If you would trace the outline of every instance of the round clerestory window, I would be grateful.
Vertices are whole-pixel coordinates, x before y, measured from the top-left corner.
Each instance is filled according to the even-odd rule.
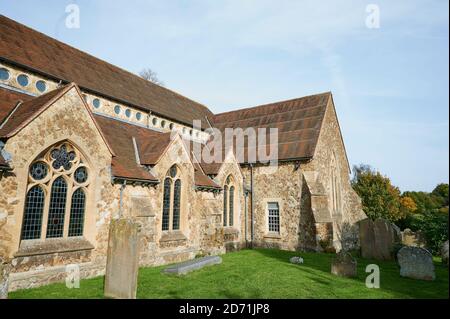
[[[29,82],[29,80],[28,76],[24,74],[20,74],[17,78],[17,82],[23,87],[24,87],[28,86]]]
[[[9,71],[5,68],[0,68],[0,80],[7,81],[5,80],[9,80],[10,76],[10,75]]]

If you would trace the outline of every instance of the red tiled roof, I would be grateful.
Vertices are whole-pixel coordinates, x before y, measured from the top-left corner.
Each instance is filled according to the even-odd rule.
[[[9,115],[6,116],[5,121],[1,123],[0,132],[0,137],[10,137],[10,135],[18,129],[24,126],[31,119],[38,113],[50,102],[54,99],[58,97],[70,88],[72,86],[68,85],[54,90],[47,93],[38,97],[30,99],[17,105],[17,101],[16,103],[17,107],[10,111]]]
[[[211,117],[213,115],[208,108],[179,94],[145,80],[140,77],[94,57],[27,27],[0,14],[0,59],[24,66],[54,78],[68,82],[75,82],[82,88],[111,98],[167,117],[191,126],[194,119],[200,119],[206,128],[205,116]]]
[[[99,125],[106,139],[116,155],[113,159],[112,164],[112,175],[121,178],[142,180],[157,181],[159,180],[146,169],[138,164],[136,157],[136,153],[133,142],[133,137],[137,140],[144,135],[144,129],[137,126],[98,115],[93,115]]]
[[[313,157],[328,102],[332,94],[328,92],[326,93],[289,100],[223,113],[215,115],[212,119],[213,126],[221,130],[225,141],[225,128],[240,128],[245,129],[251,127],[256,129],[261,128],[267,128],[267,134],[269,134],[269,128],[278,128],[278,160],[301,159],[309,159]],[[244,162],[248,162],[248,151],[253,149],[248,147],[247,142],[242,150],[235,150],[235,154],[240,151],[244,152],[245,158]],[[268,154],[270,144],[265,143]],[[266,137],[266,141],[270,143],[269,137]],[[216,167],[211,166],[212,170]]]
[[[15,107],[19,101],[27,101],[33,99],[34,97],[29,95],[20,93],[6,89],[2,88],[0,88],[0,125],[8,115]]]

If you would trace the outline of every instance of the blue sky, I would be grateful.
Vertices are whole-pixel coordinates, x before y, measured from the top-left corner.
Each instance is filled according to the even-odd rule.
[[[332,90],[351,164],[367,163],[390,177],[401,190],[416,190],[431,191],[437,183],[449,181],[449,32],[448,1],[420,1],[416,0],[394,1],[268,1],[264,0],[208,1],[91,0],[65,1],[1,0],[0,8],[1,13],[44,33],[135,73],[147,66],[155,70],[168,87],[206,105],[215,113]],[[80,9],[80,29],[65,28],[65,7],[72,2],[78,4]],[[376,4],[380,10],[380,28],[366,27],[367,4]]]

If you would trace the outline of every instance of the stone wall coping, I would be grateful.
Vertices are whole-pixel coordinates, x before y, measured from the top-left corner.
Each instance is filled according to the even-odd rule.
[[[74,238],[59,238],[55,239],[35,240],[30,240],[22,241],[18,251],[13,255],[16,257],[25,257],[37,255],[41,255],[57,253],[64,252],[70,252],[86,250],[92,250],[95,248],[89,241],[84,238],[80,237]]]
[[[169,232],[164,232],[162,236],[161,237],[160,242],[180,241],[186,241],[187,239],[185,235],[180,231],[173,231]]]

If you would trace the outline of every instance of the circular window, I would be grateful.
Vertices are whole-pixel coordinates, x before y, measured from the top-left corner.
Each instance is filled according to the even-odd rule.
[[[136,114],[136,118],[139,122],[141,120],[142,116],[143,115],[139,112],[137,113]]]
[[[46,84],[47,83],[41,80],[40,80],[36,82],[36,86],[37,90],[41,92],[45,92],[47,88]]]
[[[87,181],[88,177],[87,169],[84,167],[79,167],[75,172],[74,177],[75,181],[80,184],[84,183]]]
[[[30,173],[31,177],[35,180],[41,180],[45,178],[47,176],[48,170],[47,164],[43,162],[37,162],[33,164],[30,169]]]
[[[17,77],[17,81],[20,85],[24,87],[28,85],[29,83],[29,79],[27,75],[23,74],[22,74]]]
[[[174,124],[172,123],[169,124],[169,129],[172,130],[173,130],[174,126]]]
[[[131,110],[130,109],[126,109],[125,114],[128,118],[131,116]]]
[[[192,136],[193,135],[193,131],[192,128],[189,132],[189,135]]]
[[[154,117],[152,120],[152,124],[155,125],[157,125],[158,121],[158,119]]]
[[[100,100],[97,98],[95,98],[92,102],[94,107],[97,108],[99,108],[101,103],[100,104]]]
[[[0,80],[8,80],[10,76],[10,74],[8,70],[4,68],[0,68]]]
[[[163,120],[161,122],[161,126],[163,129],[166,125],[166,122],[167,121]]]
[[[119,105],[116,105],[114,108],[114,110],[116,114],[120,114],[121,109]]]

